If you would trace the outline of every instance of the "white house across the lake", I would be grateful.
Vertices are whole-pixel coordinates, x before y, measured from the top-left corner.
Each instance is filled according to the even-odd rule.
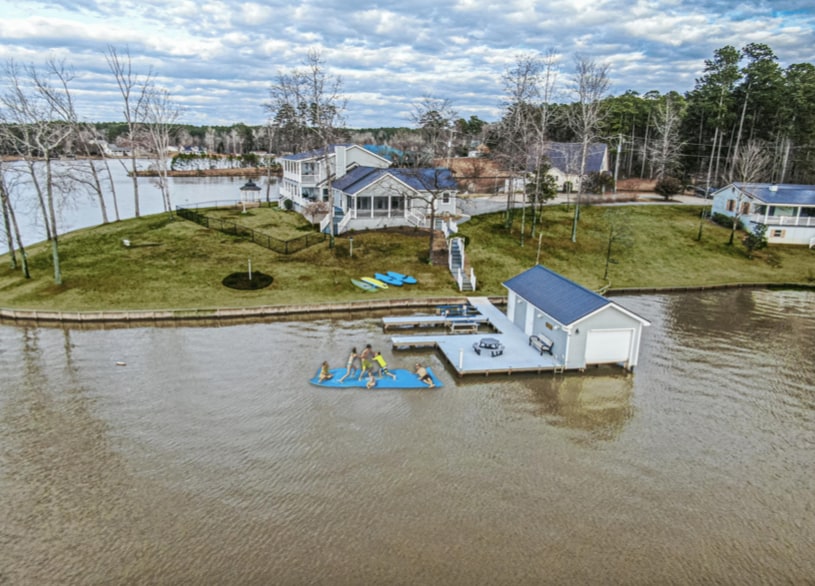
[[[506,316],[528,336],[539,335],[552,342],[552,355],[567,369],[583,369],[590,365],[609,364],[621,364],[628,369],[633,369],[637,364],[643,327],[650,325],[649,321],[639,316],[620,305],[542,266],[538,265],[502,283],[508,290]]]
[[[731,217],[738,216],[745,228],[752,231],[762,225],[767,227],[766,238],[770,244],[789,244],[815,246],[815,186],[808,185],[761,183],[733,183],[713,193],[712,212]]]

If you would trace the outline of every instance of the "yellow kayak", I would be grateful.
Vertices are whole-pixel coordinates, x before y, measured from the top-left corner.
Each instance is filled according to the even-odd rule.
[[[384,289],[388,288],[387,284],[380,280],[372,277],[362,277],[361,280],[377,287]]]

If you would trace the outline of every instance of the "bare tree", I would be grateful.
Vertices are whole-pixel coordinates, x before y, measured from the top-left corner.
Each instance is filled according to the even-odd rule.
[[[3,169],[2,159],[0,162],[0,207],[2,207],[3,219],[3,225],[7,239],[7,244],[9,251],[10,261],[12,270],[17,270],[17,257],[16,250],[19,250],[20,256],[20,262],[23,274],[26,279],[30,279],[30,271],[27,256],[19,228],[14,208],[11,201],[10,191],[6,182],[6,176]]]
[[[610,81],[608,74],[609,66],[605,64],[599,64],[589,59],[577,56],[573,82],[577,101],[569,111],[569,126],[580,140],[581,146],[580,176],[577,193],[571,238],[572,242],[576,242],[580,203],[584,191],[586,162],[588,153],[589,145],[597,139],[600,126],[605,116],[606,112],[603,101],[609,89]]]
[[[745,183],[754,183],[766,178],[770,172],[770,166],[772,159],[771,148],[761,141],[753,139],[748,141],[739,151],[734,158],[734,164],[733,171],[740,182]],[[728,244],[732,245],[735,238],[735,233],[741,222],[741,217],[747,210],[741,191],[738,191]]]
[[[410,117],[415,126],[419,129],[423,142],[423,151],[411,162],[418,166],[432,165],[438,159],[449,158],[457,113],[454,109],[449,99],[425,95],[418,102],[414,103]]]
[[[154,166],[157,172],[156,183],[162,195],[164,211],[172,214],[172,206],[169,177],[171,162],[170,150],[172,137],[177,128],[177,123],[181,113],[180,107],[175,103],[167,89],[154,86],[150,86],[144,102],[144,126]]]
[[[132,65],[132,59],[127,47],[122,54],[112,45],[108,45],[106,59],[109,67],[115,79],[123,100],[123,115],[127,124],[131,166],[130,171],[133,184],[134,196],[134,217],[140,217],[139,196],[139,178],[137,174],[137,137],[145,112],[145,105],[152,82],[153,74],[151,69],[146,75],[141,76],[133,72]]]
[[[331,145],[337,141],[344,123],[346,100],[342,93],[342,79],[328,72],[326,64],[318,50],[311,49],[303,66],[290,72],[280,72],[270,91],[271,101],[265,105],[277,133],[291,136],[302,151],[311,148],[322,148],[322,163],[326,176],[324,192],[330,200],[332,192],[331,186],[333,175],[330,166]],[[334,225],[334,204],[329,200],[330,231],[333,247]]]
[[[53,160],[57,153],[74,130],[72,123],[75,119],[72,101],[68,86],[73,76],[63,63],[51,60],[43,72],[32,65],[21,69],[11,62],[6,67],[7,89],[0,99],[0,123],[4,123],[15,149],[25,160],[39,203],[48,239],[51,245],[55,284],[62,285],[58,240],[57,211],[57,197],[67,192],[59,189],[54,173]],[[34,163],[36,158],[40,166]]]
[[[654,117],[654,128],[655,134],[654,141],[649,148],[652,164],[656,171],[656,180],[664,179],[667,175],[673,175],[678,166],[679,161],[685,143],[680,141],[679,134],[682,119],[680,109],[672,100],[670,94],[657,104]]]

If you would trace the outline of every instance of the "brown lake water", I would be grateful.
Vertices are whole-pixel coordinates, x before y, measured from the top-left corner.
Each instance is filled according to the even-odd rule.
[[[392,352],[378,320],[327,319],[231,326],[89,330],[0,327],[0,584],[754,584],[813,584],[815,578],[815,293],[791,291],[737,290],[732,291],[624,297],[619,302],[654,322],[645,332],[639,368],[631,375],[610,367],[569,374],[456,379],[434,353]],[[340,367],[351,344],[379,346],[393,368],[427,360],[446,385],[437,391],[325,390],[307,384],[323,358]]]

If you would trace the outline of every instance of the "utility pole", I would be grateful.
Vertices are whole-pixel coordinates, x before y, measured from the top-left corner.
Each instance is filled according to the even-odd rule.
[[[623,139],[621,132],[618,136],[618,145],[615,163],[614,176],[614,183],[613,192],[616,196],[617,190],[617,186],[619,166],[622,147]]]

